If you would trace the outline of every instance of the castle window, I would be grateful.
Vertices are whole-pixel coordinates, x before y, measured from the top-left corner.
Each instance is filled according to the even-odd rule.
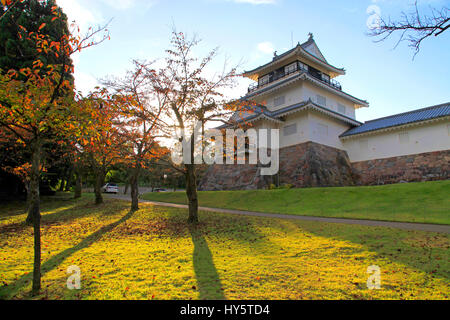
[[[308,70],[308,66],[305,64],[299,61],[298,63],[299,67],[299,69],[300,69],[307,72]]]
[[[405,144],[409,143],[409,134],[408,132],[404,132],[399,134],[399,140],[400,144]]]
[[[325,97],[321,95],[316,95],[316,101],[319,105],[324,106],[326,106],[326,97]]]
[[[275,107],[285,104],[285,96],[281,96],[274,99],[274,107]]]
[[[294,122],[294,124],[286,126],[283,129],[283,135],[286,136],[292,135],[297,133],[297,126]]]
[[[285,68],[281,67],[283,68],[276,69],[278,70],[273,71],[272,76],[272,78],[268,80],[271,82],[271,81],[275,81],[285,76]]]
[[[269,83],[269,75],[264,75],[266,76],[260,77],[258,81],[260,86],[262,86]]]
[[[322,73],[322,80],[328,83],[330,83],[330,76],[326,74]]]
[[[338,103],[338,112],[344,114],[346,114],[346,107],[343,105]]]
[[[296,70],[297,72],[297,67],[296,63],[293,63],[285,67],[285,74],[288,75],[295,72]]]

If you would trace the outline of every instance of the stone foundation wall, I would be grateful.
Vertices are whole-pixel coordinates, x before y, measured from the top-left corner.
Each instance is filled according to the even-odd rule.
[[[287,184],[291,184],[295,187],[311,187],[346,186],[354,184],[355,176],[347,154],[345,151],[312,142],[305,143],[280,149],[280,171],[279,173],[280,185]]]
[[[291,184],[295,187],[343,186],[354,184],[355,176],[346,152],[344,151],[311,142],[306,143],[280,149],[280,170],[278,176],[260,176],[260,167],[257,165],[214,165],[209,168],[199,183],[199,189],[204,190],[234,190],[257,189],[265,188],[272,183],[283,185],[284,184]]]
[[[242,190],[261,189],[266,186],[265,178],[260,175],[260,168],[256,165],[227,165],[212,165],[203,176],[198,186],[199,190],[217,191],[220,190]]]
[[[374,185],[407,182],[439,180],[449,179],[450,150],[359,162],[351,163],[345,151],[315,143],[310,142],[280,149],[280,170],[277,176],[261,176],[259,165],[214,165],[209,167],[199,183],[199,190],[240,190],[265,188],[272,183],[281,185],[290,184],[297,188],[306,187],[323,187],[361,185]]]
[[[403,182],[413,182],[439,180],[444,180],[449,179],[450,150],[434,152],[380,159],[352,163],[354,170],[358,173],[359,177],[357,183],[361,185],[372,185],[387,184]]]

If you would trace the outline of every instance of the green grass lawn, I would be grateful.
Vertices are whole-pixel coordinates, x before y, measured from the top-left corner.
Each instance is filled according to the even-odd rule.
[[[383,186],[357,187],[322,188],[264,190],[234,191],[223,191],[199,192],[199,202],[201,206],[273,213],[327,217],[332,217],[412,222],[443,224],[450,224],[450,180],[444,181],[387,185]],[[187,204],[185,192],[168,193],[150,193],[143,195],[143,199],[167,202]]]
[[[200,216],[201,224],[194,229],[186,225],[187,210],[158,207],[143,203],[139,211],[130,214],[128,201],[110,200],[98,207],[92,204],[92,195],[77,201],[69,199],[47,200],[43,202],[42,237],[43,262],[42,293],[35,299],[448,299],[450,291],[450,237],[446,234],[407,231],[385,228],[229,215],[202,212]],[[0,205],[0,299],[28,299],[30,290],[33,253],[32,228],[24,225],[25,216],[21,207],[16,204]],[[67,268],[75,264],[81,268],[81,290],[70,291],[66,288]],[[381,290],[368,290],[366,284],[368,278],[367,267],[377,264],[381,269]]]

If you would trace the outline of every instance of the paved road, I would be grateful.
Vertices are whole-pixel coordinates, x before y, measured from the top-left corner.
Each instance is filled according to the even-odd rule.
[[[308,216],[291,215],[281,214],[267,213],[247,211],[204,207],[199,207],[200,211],[214,212],[251,216],[274,218],[297,220],[316,221],[330,223],[338,223],[369,226],[377,226],[402,229],[445,233],[450,233],[450,226],[448,225],[426,224],[418,223],[395,222],[371,220],[339,218],[332,218]],[[187,208],[188,205],[161,202],[144,200],[140,199],[140,202],[147,203],[159,206],[178,208]],[[119,195],[107,195],[110,197],[118,199],[130,201],[130,197],[125,195],[117,194]]]

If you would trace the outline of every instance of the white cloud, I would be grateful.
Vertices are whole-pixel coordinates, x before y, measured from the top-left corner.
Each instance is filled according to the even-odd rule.
[[[98,13],[91,10],[84,6],[77,0],[57,0],[57,4],[62,8],[64,13],[68,16],[69,23],[75,21],[82,30],[84,30],[91,26],[97,25],[103,21],[103,17]]]
[[[74,75],[75,79],[75,86],[77,91],[81,91],[84,95],[86,95],[95,90],[95,87],[100,85],[96,78],[91,74],[79,71],[76,71]]]
[[[256,5],[267,4],[273,4],[277,3],[278,0],[233,0],[234,2],[239,3],[247,3]]]
[[[262,42],[257,45],[258,52],[259,51],[265,54],[271,54],[275,51],[272,43],[270,42]]]
[[[75,73],[74,71],[75,84],[76,90],[81,92],[86,95],[90,92],[94,90],[95,87],[99,85],[99,83],[94,75],[81,71],[79,67],[81,56],[83,54],[77,53],[71,56],[74,65]]]

